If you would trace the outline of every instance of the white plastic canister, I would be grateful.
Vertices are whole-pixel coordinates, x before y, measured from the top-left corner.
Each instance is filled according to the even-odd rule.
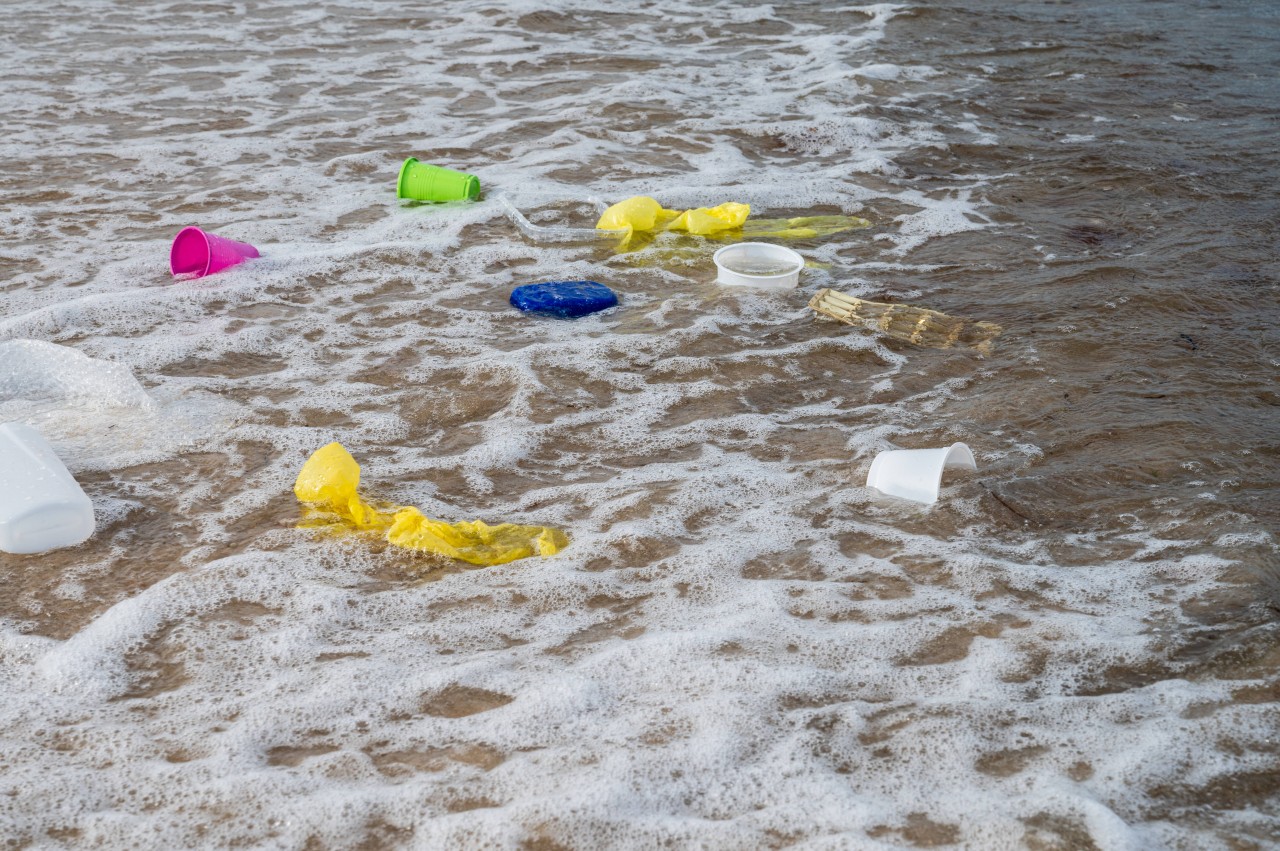
[[[0,550],[16,554],[31,554],[82,543],[94,533],[95,523],[92,503],[52,449],[36,429],[21,423],[0,424]]]

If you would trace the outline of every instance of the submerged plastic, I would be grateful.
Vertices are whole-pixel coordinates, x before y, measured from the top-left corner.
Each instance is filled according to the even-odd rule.
[[[387,530],[387,539],[391,544],[410,550],[436,553],[477,565],[492,566],[535,555],[552,556],[569,544],[564,533],[548,527],[528,526],[507,523],[491,526],[480,521],[464,521],[451,524],[428,518],[414,507],[377,508],[364,502],[357,493],[360,476],[360,466],[341,444],[333,442],[315,451],[303,466],[295,483],[294,492],[299,501],[317,506],[362,530]]]
[[[525,285],[515,288],[510,297],[510,304],[523,311],[563,318],[575,318],[610,308],[619,304],[615,293],[607,287],[595,281],[580,280],[576,281],[557,281]]]
[[[629,231],[562,226],[544,226],[536,225],[529,221],[514,203],[506,195],[498,197],[507,215],[526,237],[538,243],[589,242],[627,236]],[[585,200],[595,205],[601,213],[606,209],[606,205],[597,199],[589,198]]]
[[[92,535],[96,527],[92,503],[52,449],[36,429],[21,423],[0,424],[0,550],[15,554],[32,554],[82,543]]]
[[[868,472],[867,487],[874,488],[886,494],[927,504],[937,502],[944,467],[956,467],[972,470],[978,469],[973,455],[966,443],[956,442],[949,447],[925,449],[883,451],[876,456]]]
[[[972,321],[948,315],[935,310],[908,305],[870,302],[830,289],[821,289],[809,302],[810,308],[819,313],[848,324],[877,329],[892,338],[923,347],[947,349],[957,345],[974,349],[983,354],[990,354],[993,339],[1001,333],[1002,326],[988,321]]]
[[[810,216],[785,219],[759,219],[746,221],[742,226],[741,237],[748,239],[769,238],[790,239],[810,239],[828,236],[850,230],[870,227],[871,222],[861,217],[841,215],[828,215],[826,216]]]

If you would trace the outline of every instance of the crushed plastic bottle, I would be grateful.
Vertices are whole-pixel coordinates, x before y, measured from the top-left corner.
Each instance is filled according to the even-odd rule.
[[[360,466],[341,444],[333,442],[314,452],[303,466],[295,483],[294,492],[299,501],[315,507],[306,525],[317,525],[317,514],[336,515],[339,521],[362,531],[386,531],[386,539],[393,545],[411,550],[436,553],[481,566],[498,565],[535,555],[548,556],[555,554],[570,543],[565,533],[552,528],[504,523],[494,526],[478,521],[463,521],[452,524],[428,518],[414,507],[377,508],[363,501],[357,493],[360,476]]]

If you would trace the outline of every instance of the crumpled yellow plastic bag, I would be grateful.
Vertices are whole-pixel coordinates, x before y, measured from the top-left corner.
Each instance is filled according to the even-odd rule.
[[[750,212],[750,205],[733,202],[727,202],[712,208],[699,208],[688,210],[682,213],[673,221],[666,225],[667,230],[681,230],[696,235],[709,235],[742,227]]]
[[[357,492],[360,475],[360,466],[341,444],[333,442],[315,451],[304,465],[295,482],[294,493],[298,500],[332,514],[362,530],[387,530],[387,540],[392,544],[406,549],[436,553],[477,565],[492,566],[535,555],[548,556],[557,553],[570,543],[563,532],[548,527],[528,526],[506,523],[490,526],[480,521],[463,521],[451,524],[425,517],[416,507],[398,507],[380,510],[362,501]]]
[[[746,238],[775,238],[802,239],[822,237],[852,229],[869,227],[871,223],[863,218],[840,215],[816,216],[748,221],[750,205],[734,202],[727,202],[711,208],[697,208],[681,212],[663,208],[655,199],[645,196],[636,196],[614,204],[606,209],[596,224],[597,229],[624,232],[621,245],[627,247],[635,234],[659,230],[684,231],[694,235],[714,237],[739,236]]]
[[[655,199],[645,196],[636,196],[614,204],[605,210],[596,224],[596,229],[626,231],[621,244],[626,245],[635,233],[642,233],[660,229],[685,231],[692,234],[705,236],[741,227],[750,213],[749,205],[733,202],[727,202],[712,208],[697,208],[681,212],[663,208]]]
[[[596,229],[613,230],[624,230],[630,233],[636,231],[642,232],[652,230],[679,216],[679,211],[664,209],[655,199],[645,196],[635,196],[615,204],[606,209],[596,224]]]

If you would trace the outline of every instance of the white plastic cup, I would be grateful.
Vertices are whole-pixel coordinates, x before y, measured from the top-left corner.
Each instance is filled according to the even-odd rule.
[[[791,289],[798,286],[799,274],[805,263],[803,256],[788,248],[767,243],[747,242],[726,246],[716,251],[713,258],[718,270],[717,283],[727,286],[740,286],[777,289]],[[756,269],[769,271],[757,273]]]
[[[78,544],[88,539],[96,529],[92,503],[52,449],[36,429],[21,423],[0,424],[0,550],[14,554],[31,554]]]
[[[889,495],[932,505],[937,501],[944,468],[957,467],[977,471],[976,463],[972,452],[965,443],[957,442],[946,448],[883,451],[875,457],[868,473],[867,486]]]

